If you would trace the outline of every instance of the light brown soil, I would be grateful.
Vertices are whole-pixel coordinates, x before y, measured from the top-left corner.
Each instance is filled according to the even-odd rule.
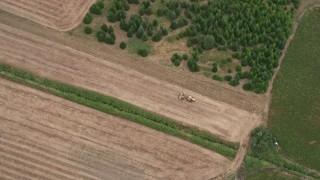
[[[207,97],[194,92],[185,90],[181,87],[164,82],[129,69],[75,50],[8,26],[0,24],[0,62],[10,64],[33,72],[41,76],[68,83],[115,97],[148,110],[165,116],[187,125],[193,126],[210,132],[220,137],[230,141],[238,142],[248,135],[252,128],[260,123],[260,118],[255,113],[251,113],[220,101],[213,100]],[[195,97],[197,101],[193,103],[178,100],[178,95],[182,90]]]
[[[41,24],[45,26],[53,28],[57,30],[66,31],[71,29],[78,25],[82,20],[91,5],[96,0],[52,0],[48,1],[38,0],[0,0],[0,8],[11,13],[21,16]]]
[[[241,87],[235,88],[225,83],[218,82],[203,76],[202,74],[192,73],[160,64],[154,63],[149,57],[145,58],[138,57],[137,55],[129,54],[120,49],[118,45],[112,46],[102,43],[98,43],[91,37],[83,35],[81,37],[77,35],[69,36],[73,32],[64,33],[55,31],[48,28],[45,28],[38,24],[0,10],[0,22],[5,24],[41,37],[49,40],[72,48],[100,58],[100,59],[114,63],[142,73],[148,76],[154,77],[160,80],[168,82],[198,93],[219,101],[225,102],[241,109],[259,114],[264,112],[266,97],[265,95],[258,95],[250,92],[244,91]]]
[[[0,160],[0,177],[7,177],[29,179],[135,179],[206,179],[217,176],[223,173],[231,162],[223,156],[204,149],[196,145],[134,123],[102,113],[31,88],[0,79]]]

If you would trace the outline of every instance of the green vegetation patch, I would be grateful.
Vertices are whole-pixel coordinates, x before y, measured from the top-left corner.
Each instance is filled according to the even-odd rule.
[[[295,36],[288,50],[274,84],[268,125],[271,132],[277,137],[281,149],[280,153],[297,162],[320,171],[320,8],[309,11],[305,14],[298,28]]]
[[[143,50],[143,49],[147,51],[149,53],[153,52],[152,51],[152,47],[149,44],[144,41],[140,39],[134,38],[132,38],[128,40],[128,46],[129,52],[134,53],[138,53],[139,50]]]
[[[239,143],[233,143],[221,140],[208,133],[196,130],[192,128],[184,126],[172,120],[150,112],[120,100],[74,86],[42,78],[34,75],[30,73],[4,64],[0,64],[0,75],[13,81],[25,84],[32,87],[51,93],[58,96],[103,112],[129,120],[146,126],[180,138],[188,141],[218,153],[229,158],[234,158],[239,147]]]

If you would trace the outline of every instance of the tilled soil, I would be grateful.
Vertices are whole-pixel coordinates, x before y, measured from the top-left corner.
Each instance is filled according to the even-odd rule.
[[[153,78],[119,65],[100,59],[79,51],[61,45],[0,23],[0,62],[10,64],[27,70],[48,78],[68,83],[115,97],[143,108],[170,118],[184,124],[208,131],[220,137],[230,141],[238,142],[247,136],[253,127],[260,123],[260,119],[256,114],[235,107],[229,104],[211,99],[198,93],[186,90],[178,86]],[[195,103],[190,103],[178,100],[178,94],[183,91],[197,99]]]
[[[53,28],[57,30],[63,30],[63,31],[71,29],[78,25],[82,20],[85,14],[88,10],[91,5],[96,0],[52,0],[48,1],[38,0],[0,0],[0,8],[11,13],[21,16],[46,26]]]
[[[227,167],[232,162],[222,156],[185,141],[148,128],[122,119],[114,117],[42,92],[31,88],[0,79],[0,169],[0,177],[18,179],[96,179],[205,179],[218,176],[226,171]]]

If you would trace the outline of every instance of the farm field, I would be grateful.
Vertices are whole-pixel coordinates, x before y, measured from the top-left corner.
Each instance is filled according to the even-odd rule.
[[[299,25],[297,31],[284,59],[280,70],[274,83],[272,98],[269,116],[268,126],[279,142],[281,148],[280,153],[294,161],[308,167],[319,171],[320,153],[320,145],[319,141],[320,133],[319,129],[320,115],[320,98],[320,80],[319,68],[320,64],[320,40],[320,8],[316,8],[306,12]]]
[[[57,30],[61,30],[65,31],[73,28],[79,24],[82,20],[85,14],[89,8],[95,0],[52,0],[48,1],[34,0],[0,0],[0,9],[7,11],[26,18],[46,26],[53,28]]]
[[[140,58],[135,55],[127,53],[115,46],[108,46],[96,42],[89,38],[83,38],[83,36],[78,36],[74,35],[70,36],[70,32],[66,32],[64,33],[55,31],[28,20],[8,13],[4,11],[0,10],[0,21],[4,24],[40,37],[62,45],[67,46],[94,56],[105,61],[111,62],[139,72],[148,76],[177,85],[184,89],[188,89],[195,92],[219,101],[222,101],[244,110],[256,113],[263,113],[267,104],[267,96],[263,95],[259,95],[247,92],[239,88],[234,88],[226,84],[210,80],[210,81],[202,75],[181,71],[165,66],[160,65],[146,58]]]
[[[175,178],[190,179],[198,179],[211,178],[222,174],[231,162],[226,158],[211,151],[206,150],[195,145],[151,129],[91,109],[39,91],[34,89],[13,83],[0,78],[0,119],[1,123],[0,130],[0,154],[1,160],[0,167],[1,177],[23,178],[58,179],[72,179],[76,178],[87,179],[115,178],[146,179],[162,178],[169,179]]]
[[[0,43],[0,62],[10,64],[33,72],[41,76],[68,83],[91,90],[115,97],[148,110],[167,117],[187,125],[208,131],[226,140],[236,142],[240,142],[248,135],[252,128],[260,124],[260,119],[259,115],[240,109],[228,104],[210,99],[197,93],[190,91],[185,92],[197,98],[197,103],[180,102],[177,97],[182,88],[144,75],[124,67],[100,59],[67,47],[62,46],[34,35],[21,31],[3,24],[0,24],[0,37],[3,39]]]

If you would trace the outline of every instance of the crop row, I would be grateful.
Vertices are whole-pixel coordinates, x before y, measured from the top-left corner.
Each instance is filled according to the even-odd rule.
[[[26,71],[9,66],[5,64],[0,64],[0,72],[1,76],[13,81],[20,83],[51,93],[55,95],[69,100],[86,106],[103,112],[129,120],[163,132],[183,139],[218,153],[229,158],[234,158],[237,150],[239,148],[239,144],[225,141],[218,138],[206,132],[200,131],[180,124],[168,118],[152,113],[128,103],[115,98],[111,97],[95,92],[59,82],[50,80],[36,76]]]

